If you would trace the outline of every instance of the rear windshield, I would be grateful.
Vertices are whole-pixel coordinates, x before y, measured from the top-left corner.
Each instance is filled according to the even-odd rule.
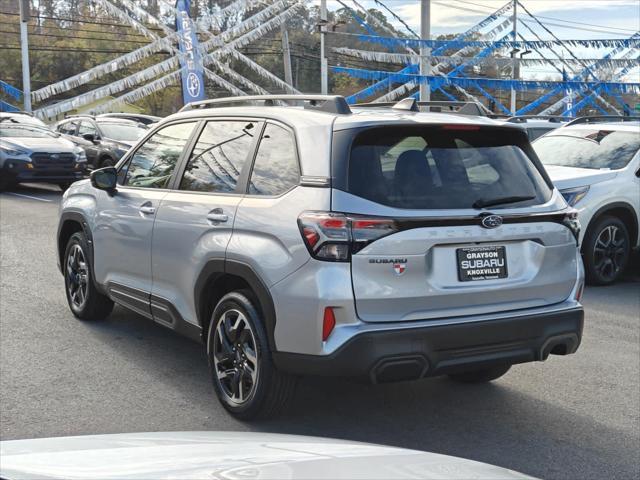
[[[479,208],[487,204],[494,208],[511,208],[543,203],[549,200],[552,190],[541,173],[525,151],[531,152],[530,146],[520,133],[502,129],[466,126],[422,127],[390,127],[369,129],[359,134],[352,143],[348,171],[348,192],[358,196],[391,207],[407,209],[456,209]]]
[[[620,169],[626,166],[640,148],[640,135],[635,132],[588,128],[582,129],[565,128],[559,129],[535,142],[533,146],[543,164],[595,169]]]

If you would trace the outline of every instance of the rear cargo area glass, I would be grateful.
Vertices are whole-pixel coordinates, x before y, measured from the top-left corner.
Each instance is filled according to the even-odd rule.
[[[491,199],[514,197],[529,199],[503,203],[490,207],[494,209],[520,207],[543,203],[550,199],[551,189],[536,164],[529,143],[518,133],[501,128],[452,125],[448,126],[407,126],[372,128],[359,133],[351,144],[347,186],[348,192],[371,201],[396,208],[411,209],[467,209]]]

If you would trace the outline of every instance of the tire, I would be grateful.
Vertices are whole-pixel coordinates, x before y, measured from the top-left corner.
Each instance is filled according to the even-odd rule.
[[[105,157],[100,160],[100,163],[98,168],[102,168],[106,167],[115,166],[117,162],[110,157]]]
[[[593,228],[589,228],[584,239],[582,251],[587,281],[590,285],[610,285],[617,281],[624,272],[629,262],[631,250],[630,234],[627,227],[622,220],[614,216],[607,215],[598,219]]]
[[[510,369],[512,365],[500,365],[494,367],[469,371],[455,374],[450,374],[449,377],[456,382],[465,383],[486,383],[498,379],[507,373]]]
[[[89,249],[84,233],[76,232],[68,241],[64,256],[63,270],[65,281],[65,291],[68,304],[74,316],[83,321],[102,320],[110,314],[114,304],[108,297],[100,293],[95,286],[92,275],[92,267],[90,263]]]
[[[225,409],[237,418],[245,420],[274,417],[283,410],[294,394],[296,382],[295,378],[276,369],[272,361],[265,328],[261,315],[255,306],[257,303],[249,291],[241,290],[226,294],[214,308],[207,338],[207,354],[213,386],[219,400]]]

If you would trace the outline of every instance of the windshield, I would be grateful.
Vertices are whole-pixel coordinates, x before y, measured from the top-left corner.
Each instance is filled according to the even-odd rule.
[[[484,205],[495,205],[501,208],[545,203],[550,197],[551,190],[540,173],[524,150],[530,150],[529,144],[505,129],[473,128],[455,129],[453,125],[451,129],[444,127],[412,127],[376,128],[365,131],[356,137],[351,150],[348,175],[348,192],[372,201],[397,208],[412,209],[457,209],[480,208]]]
[[[541,161],[546,165],[551,165],[595,169],[620,169],[625,167],[640,148],[640,134],[636,132],[591,129],[562,129],[544,136],[532,144]]]
[[[45,138],[50,137],[57,138],[57,134],[47,129],[23,124],[17,124],[5,125],[4,123],[0,125],[0,137],[10,137],[33,138]]]
[[[35,117],[32,117],[28,115],[2,115],[0,118],[0,122],[3,122],[3,127],[5,122],[9,122],[16,123],[33,125],[48,128],[46,124],[41,120]]]
[[[120,141],[127,141],[131,142],[136,141],[144,135],[148,129],[142,125],[123,123],[99,123],[100,127],[105,137]]]

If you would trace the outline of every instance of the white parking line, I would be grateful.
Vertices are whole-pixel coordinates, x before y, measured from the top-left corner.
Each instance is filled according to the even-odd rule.
[[[34,200],[36,200],[44,202],[52,202],[53,200],[41,198],[33,196],[18,193],[12,192],[5,192],[6,194],[15,196],[22,197]]]

